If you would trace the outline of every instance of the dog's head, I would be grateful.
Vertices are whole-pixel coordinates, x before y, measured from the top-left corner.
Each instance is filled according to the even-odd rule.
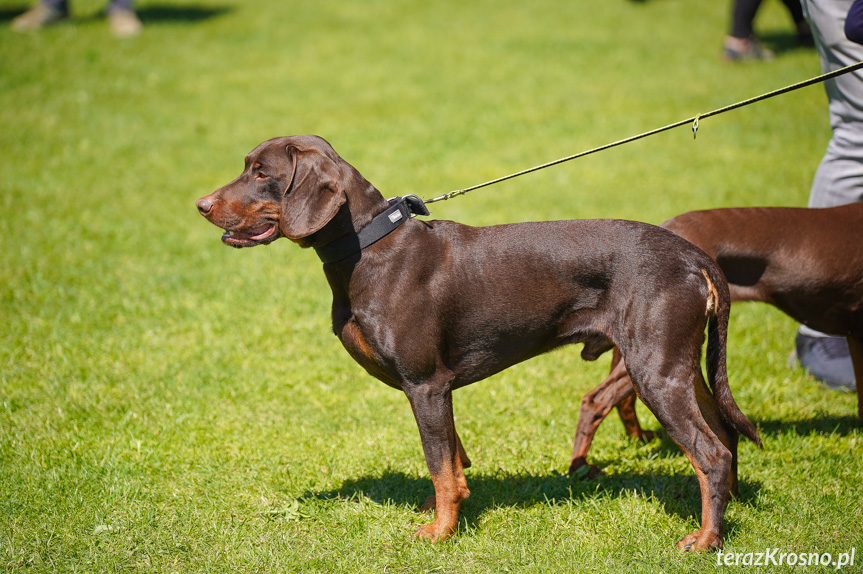
[[[328,142],[318,136],[297,136],[275,138],[262,143],[246,156],[243,173],[233,181],[197,201],[198,211],[213,224],[225,230],[221,240],[227,245],[240,248],[270,243],[283,236],[303,244],[303,239],[319,231],[334,218],[347,199],[345,187],[359,174],[338,156]]]

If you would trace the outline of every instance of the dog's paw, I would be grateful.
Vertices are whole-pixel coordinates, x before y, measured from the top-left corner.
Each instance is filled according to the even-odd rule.
[[[677,548],[682,551],[688,552],[697,551],[715,551],[721,549],[723,545],[722,537],[717,534],[705,533],[699,530],[683,538],[677,542]]]
[[[425,540],[435,543],[443,542],[454,534],[454,528],[440,524],[436,521],[422,527],[414,534],[414,538]]]
[[[603,474],[601,470],[594,465],[587,463],[585,457],[577,457],[571,461],[570,467],[568,473],[570,477],[582,480],[588,480]]]

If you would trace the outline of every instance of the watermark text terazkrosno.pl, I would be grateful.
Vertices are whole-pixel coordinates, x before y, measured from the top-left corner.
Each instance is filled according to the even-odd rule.
[[[777,548],[771,548],[761,551],[739,552],[725,552],[721,550],[716,555],[718,566],[798,566],[802,567],[811,566],[829,566],[839,570],[846,567],[854,566],[856,562],[856,548],[852,548],[849,552],[835,554],[831,553],[807,552],[784,552]]]

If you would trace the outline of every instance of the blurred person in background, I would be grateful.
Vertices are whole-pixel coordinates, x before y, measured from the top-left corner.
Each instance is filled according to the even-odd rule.
[[[21,32],[35,31],[50,25],[67,20],[69,16],[68,0],[41,0],[36,6],[12,20],[12,29]],[[133,0],[111,0],[106,9],[106,13],[112,35],[123,38],[136,36],[140,33],[142,25],[133,8]]]
[[[754,32],[753,23],[757,12],[763,0],[733,0],[730,30],[724,41],[723,59],[730,61],[757,60],[771,60],[774,56],[772,52],[761,45],[758,41]],[[803,13],[800,0],[783,0],[795,25],[798,43],[802,45],[811,46],[813,41],[809,25]]]

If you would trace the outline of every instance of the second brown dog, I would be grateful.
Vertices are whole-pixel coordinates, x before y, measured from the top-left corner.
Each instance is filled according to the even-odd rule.
[[[857,383],[858,415],[863,418],[863,269],[863,202],[821,209],[766,207],[716,209],[689,212],[666,221],[662,226],[698,246],[717,261],[728,281],[732,301],[758,301],[772,304],[799,322],[820,331],[847,338]],[[641,429],[635,414],[635,391],[619,352],[614,352],[610,376],[582,399],[570,468],[572,475],[587,464],[589,477],[598,474],[599,470],[585,461],[594,433],[613,407],[617,407],[628,434],[642,440],[652,439],[653,433]]]

